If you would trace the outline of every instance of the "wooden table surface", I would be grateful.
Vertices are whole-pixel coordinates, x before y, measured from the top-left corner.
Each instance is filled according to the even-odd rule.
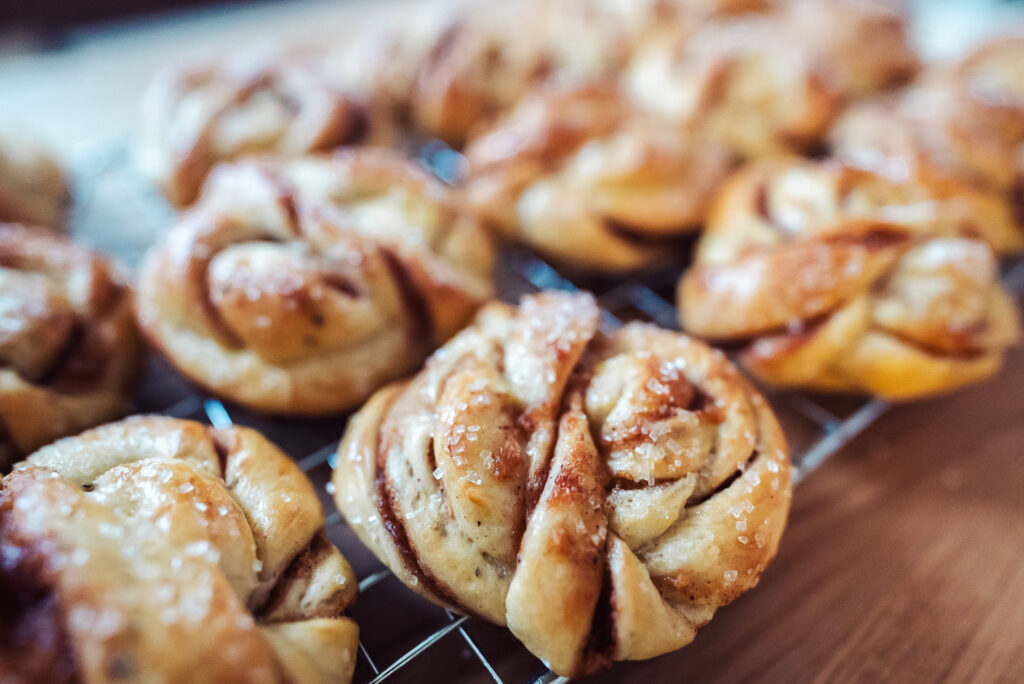
[[[654,660],[614,669],[594,681],[707,682],[834,682],[1024,682],[1024,351],[1012,352],[1005,372],[989,383],[947,397],[894,409],[797,487],[790,524],[778,557],[757,588],[720,612],[687,649]],[[127,126],[148,61],[168,59],[167,41],[176,31],[166,29],[163,47],[142,36],[108,37],[108,46],[85,44],[76,55],[12,56],[0,59],[0,104],[40,126],[43,136],[67,151],[98,129],[103,139]],[[69,101],[84,102],[76,111],[101,121],[93,128],[79,116],[65,126]],[[220,29],[209,28],[194,35],[220,40]],[[108,69],[113,59],[122,61],[122,71]],[[315,3],[316,15],[324,13],[324,3]],[[83,84],[85,73],[95,81]]]

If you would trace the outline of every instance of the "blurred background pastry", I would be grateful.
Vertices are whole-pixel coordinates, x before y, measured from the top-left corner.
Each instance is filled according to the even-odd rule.
[[[524,242],[569,267],[610,272],[633,270],[671,257],[670,240],[700,229],[714,190],[728,172],[733,158],[723,145],[681,133],[670,121],[629,108],[615,88],[594,87],[574,90],[549,89],[529,95],[514,110],[472,141],[466,152],[467,168],[465,183],[467,198],[486,220],[511,239]]]
[[[907,89],[853,107],[837,122],[830,135],[830,143],[836,156],[870,168],[886,168],[896,173],[943,177],[970,183],[1001,196],[1011,204],[1019,221],[1024,222],[1024,36],[1000,38],[983,44],[959,61],[929,65]]]
[[[29,134],[19,127],[6,122],[0,122],[0,222],[19,222],[62,229],[71,198],[67,180],[58,160]]]
[[[753,158],[787,152],[810,152],[822,143],[827,129],[849,98],[905,81],[917,69],[917,60],[909,44],[902,16],[878,2],[859,0],[820,3],[793,1],[777,3],[769,12],[731,17],[694,26],[667,24],[639,47],[623,75],[626,90],[637,105],[671,119],[701,135],[721,141],[742,158]]]
[[[113,262],[45,229],[15,224],[0,224],[0,419],[0,470],[5,471],[14,460],[53,440],[116,417],[127,408],[140,364],[141,348],[132,315],[130,290]]]
[[[162,187],[171,203],[181,208],[196,200],[206,175],[216,163],[256,154],[272,154],[287,157],[328,150],[347,144],[365,143],[389,137],[390,125],[386,116],[378,114],[370,102],[357,100],[328,77],[318,53],[255,52],[230,55],[222,60],[192,67],[169,67],[155,77],[144,96],[140,150],[140,164]]]

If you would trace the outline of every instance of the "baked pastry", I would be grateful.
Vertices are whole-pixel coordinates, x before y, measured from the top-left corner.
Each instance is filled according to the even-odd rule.
[[[637,105],[689,127],[699,126],[704,135],[720,140],[741,157],[767,156],[787,151],[807,151],[821,138],[842,104],[842,92],[829,78],[827,65],[817,52],[793,40],[776,18],[759,16],[709,24],[695,31],[663,32],[638,51],[623,78],[626,90]]]
[[[1020,220],[1024,221],[1024,56],[1024,37],[999,39],[983,45],[959,62],[929,67],[906,91],[854,106],[839,120],[829,136],[835,155],[849,161],[872,168],[893,168],[918,175],[928,175],[965,180],[1001,195],[1014,205]]]
[[[477,131],[516,105],[528,93],[540,87],[574,88],[612,84],[638,45],[664,25],[693,26],[711,18],[763,10],[772,4],[764,0],[564,0],[554,3],[543,0],[526,0],[508,3],[430,3],[378,12],[336,43],[328,60],[329,69],[339,83],[376,101],[386,102],[395,115],[423,134],[439,138],[459,148]]]
[[[744,158],[770,156],[784,152],[809,152],[821,143],[829,126],[849,96],[905,79],[917,66],[906,40],[900,17],[865,0],[820,3],[792,1],[771,12],[659,32],[636,52],[623,78],[627,92],[638,105],[723,142]]]
[[[721,353],[681,334],[636,323],[605,336],[597,331],[600,313],[591,295],[549,292],[525,298],[517,309],[499,302],[485,306],[473,324],[444,346],[412,380],[383,388],[353,417],[339,449],[334,481],[339,508],[362,541],[405,583],[432,602],[506,626],[557,674],[577,676],[618,660],[649,658],[687,645],[717,609],[755,585],[777,548],[790,501],[790,467],[785,442],[771,409]]]
[[[785,0],[779,3],[778,10],[781,22],[785,23],[794,40],[819,51],[827,61],[831,78],[846,98],[857,98],[907,83],[916,75],[922,64],[911,44],[906,18],[901,11],[901,2],[897,0]]]
[[[216,163],[254,154],[270,154],[292,157],[351,144],[388,140],[390,124],[372,103],[354,98],[327,76],[320,59],[315,54],[289,55],[245,53],[214,63],[160,72],[144,95],[140,162],[144,170],[159,182],[170,201],[179,208],[194,202],[207,174]]]
[[[57,228],[61,227],[71,199],[66,179],[59,163],[51,154],[22,131],[5,126],[0,129],[0,222],[19,222]]]
[[[342,614],[355,598],[358,584],[348,563],[324,535],[324,517],[314,488],[296,465],[258,433],[248,428],[213,429],[194,422],[160,417],[136,417],[65,439],[35,453],[4,479],[0,494],[0,545],[4,552],[0,570],[0,670],[10,682],[124,681],[129,682],[350,682],[355,661],[358,635],[356,624]]]
[[[464,9],[460,2],[411,3],[401,6],[381,2],[331,43],[325,56],[324,68],[330,79],[364,100],[379,102],[399,122],[409,125],[412,96],[420,69],[426,64],[447,30],[457,23]]]
[[[929,186],[895,181],[833,162],[774,160],[757,163],[738,172],[723,188],[698,248],[694,266],[684,275],[679,288],[681,322],[686,332],[711,339],[747,343],[741,362],[760,379],[776,386],[873,394],[894,400],[906,400],[945,392],[991,376],[1000,368],[1005,350],[1020,336],[1016,304],[1000,283],[997,257],[988,241],[1006,238],[981,214],[971,221],[973,196],[929,196]]]
[[[0,224],[0,437],[0,471],[5,471],[14,460],[53,440],[110,419],[126,409],[139,362],[141,347],[133,321],[130,292],[112,262],[45,229],[13,224]]]
[[[164,242],[151,250],[141,269],[136,311],[144,333],[184,375],[218,395],[259,410],[285,414],[325,414],[353,408],[379,386],[416,368],[431,350],[467,322],[478,305],[491,296],[492,243],[474,215],[465,210],[452,190],[395,153],[378,149],[343,150],[331,157],[284,160],[250,160],[216,168],[195,208],[183,217]]]
[[[441,127],[475,110],[475,114],[462,122],[462,129],[467,133],[517,104],[528,92],[541,85],[573,86],[612,79],[624,62],[628,45],[596,3],[581,0],[552,3],[541,0],[532,0],[522,3],[484,4],[465,18],[446,37],[441,50],[436,51],[421,73],[413,101],[414,119],[421,127],[455,143],[464,142],[466,135],[461,138],[445,135]]]
[[[614,89],[593,87],[573,90],[545,90],[531,95],[467,148],[466,196],[485,219],[511,238],[526,243],[558,261],[577,268],[613,272],[640,268],[667,257],[666,240],[697,230],[704,219],[713,191],[731,166],[732,158],[724,147],[681,132],[668,121],[632,110]]]
[[[568,0],[554,4],[541,0],[504,3],[465,3],[416,9],[411,16],[391,15],[372,24],[362,34],[334,51],[335,69],[371,92],[383,91],[379,97],[390,102],[413,128],[426,135],[437,137],[454,146],[461,146],[473,130],[516,104],[527,92],[541,84],[576,84],[611,79],[625,61],[628,47],[626,35],[598,3],[588,0]]]

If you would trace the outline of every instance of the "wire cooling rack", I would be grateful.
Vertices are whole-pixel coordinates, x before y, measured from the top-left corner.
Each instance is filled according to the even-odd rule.
[[[204,395],[172,371],[162,360],[152,357],[136,398],[136,410],[198,420],[220,427],[241,424],[256,428],[290,454],[313,481],[325,507],[328,537],[345,553],[360,579],[360,597],[353,614],[361,629],[355,682],[452,682],[512,684],[551,684],[562,681],[522,647],[507,631],[439,608],[406,589],[359,541],[334,507],[329,482],[335,452],[346,423],[346,416],[321,419],[272,419]],[[123,144],[84,147],[75,158],[76,203],[72,217],[72,231],[78,239],[113,254],[131,266],[171,221],[174,213],[136,172]],[[500,297],[513,302],[525,293],[545,289],[587,289],[595,293],[604,311],[605,328],[615,328],[628,320],[648,320],[668,328],[677,328],[674,289],[682,268],[654,270],[625,280],[587,280],[564,273],[528,251],[516,248],[503,255],[498,276]],[[886,402],[765,391],[787,435],[798,482],[870,425],[889,408]],[[592,676],[590,682],[627,680],[630,665],[622,662],[609,671]],[[1024,292],[1024,261],[1007,270],[1007,281],[1013,292]]]

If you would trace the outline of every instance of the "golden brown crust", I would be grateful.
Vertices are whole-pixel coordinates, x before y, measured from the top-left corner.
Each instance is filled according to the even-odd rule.
[[[753,0],[713,0],[704,3],[691,0],[560,0],[524,0],[517,2],[422,3],[414,7],[382,12],[335,48],[329,63],[340,80],[387,103],[406,121],[421,132],[460,147],[481,127],[486,126],[538,87],[571,88],[613,82],[640,40],[662,23],[693,22],[708,16],[737,12],[763,4]]]
[[[998,261],[989,240],[1002,248],[1019,247],[1020,237],[999,204],[961,184],[898,180],[835,163],[782,159],[756,163],[740,171],[723,188],[692,267],[679,283],[680,313],[684,329],[701,337],[752,342],[742,361],[756,376],[774,385],[822,390],[871,393],[892,399],[910,399],[947,391],[988,377],[1000,368],[1004,352],[1020,335],[1016,307],[999,282]],[[1002,227],[998,226],[985,211],[995,206],[1003,211]]]
[[[342,614],[353,601],[358,587],[349,564],[323,536],[324,517],[313,487],[295,464],[255,431],[238,427],[216,430],[193,422],[160,417],[136,417],[59,441],[29,457],[4,479],[0,495],[0,595],[4,600],[0,626],[0,672],[14,672],[14,681],[33,681],[33,671],[20,670],[24,653],[31,653],[41,681],[346,682],[351,679],[357,644],[357,626]]]
[[[848,97],[904,81],[916,70],[917,61],[910,49],[901,16],[871,0],[846,0],[828,3],[794,0],[782,3],[771,12],[674,28],[669,25],[646,41],[635,54],[624,77],[626,90],[638,105],[698,130],[728,145],[737,154],[747,158],[811,150],[822,141],[828,127]]]
[[[130,291],[112,262],[45,229],[13,224],[0,224],[0,421],[0,470],[5,470],[16,459],[53,440],[113,418],[126,409],[139,362],[141,347],[133,320]]]
[[[21,130],[3,128],[0,132],[0,222],[19,222],[56,228],[61,228],[71,199],[66,179],[58,161]]]
[[[694,231],[702,223],[714,188],[727,172],[732,159],[723,147],[680,132],[666,120],[633,111],[613,88],[593,87],[573,90],[548,89],[527,97],[519,106],[473,142],[466,151],[468,170],[465,186],[468,199],[484,217],[511,238],[522,241],[565,264],[590,270],[619,271],[639,268],[666,257],[666,239]]]
[[[222,396],[262,411],[295,414],[323,414],[352,408],[382,384],[415,368],[432,348],[454,333],[491,294],[492,243],[475,218],[463,209],[453,191],[393,152],[364,149],[340,152],[330,157],[286,161],[258,160],[223,166],[214,171],[199,203],[147,258],[141,270],[137,311],[142,329],[185,375]]]
[[[904,84],[913,78],[922,66],[911,44],[907,22],[899,0],[885,0],[784,0],[778,9],[781,20],[786,24],[794,40],[818,50],[827,62],[830,75],[846,98],[856,98]]]
[[[152,80],[143,101],[143,133],[140,155],[143,168],[160,183],[172,204],[181,208],[196,200],[205,178],[216,163],[254,154],[269,154],[292,157],[346,145],[388,140],[391,132],[388,119],[372,101],[356,99],[327,76],[321,57],[315,54],[239,54],[219,62],[165,71]]]
[[[600,3],[574,0],[552,4],[543,0],[528,0],[524,2],[470,4],[450,13],[434,33],[432,42],[409,79],[408,113],[411,123],[420,130],[457,146],[462,145],[472,131],[515,105],[531,90],[542,84],[573,85],[610,80],[625,61],[628,45],[626,37]],[[406,31],[420,31],[419,26],[411,25]]]
[[[1024,221],[1024,70],[1024,37],[1010,37],[986,43],[958,62],[929,66],[905,91],[852,107],[837,123],[830,135],[830,141],[837,155],[852,162],[872,168],[909,169],[910,174],[934,176],[969,182],[998,194],[1013,204],[1020,220]]]
[[[578,87],[614,81],[638,45],[664,25],[691,25],[711,18],[767,10],[773,3],[766,0],[521,0],[513,2],[459,2],[425,3],[377,12],[334,47],[327,63],[339,81],[382,102],[419,131],[460,147],[473,132],[517,104],[527,93],[541,86]]]
[[[677,333],[635,323],[607,336],[597,332],[599,312],[592,296],[550,292],[525,298],[517,309],[497,302],[482,309],[474,324],[445,345],[413,380],[383,389],[352,420],[340,447],[334,481],[338,506],[359,536],[406,584],[433,601],[505,625],[558,674],[578,675],[618,660],[648,658],[686,645],[719,607],[754,586],[776,550],[790,502],[790,467],[784,439],[770,408],[721,353]]]
[[[666,31],[651,39],[634,57],[624,78],[625,88],[636,104],[727,144],[736,154],[745,157],[764,156],[786,151],[804,151],[816,143],[841,105],[841,92],[829,78],[827,67],[813,50],[785,35],[776,17],[759,17],[709,24],[694,31]]]

